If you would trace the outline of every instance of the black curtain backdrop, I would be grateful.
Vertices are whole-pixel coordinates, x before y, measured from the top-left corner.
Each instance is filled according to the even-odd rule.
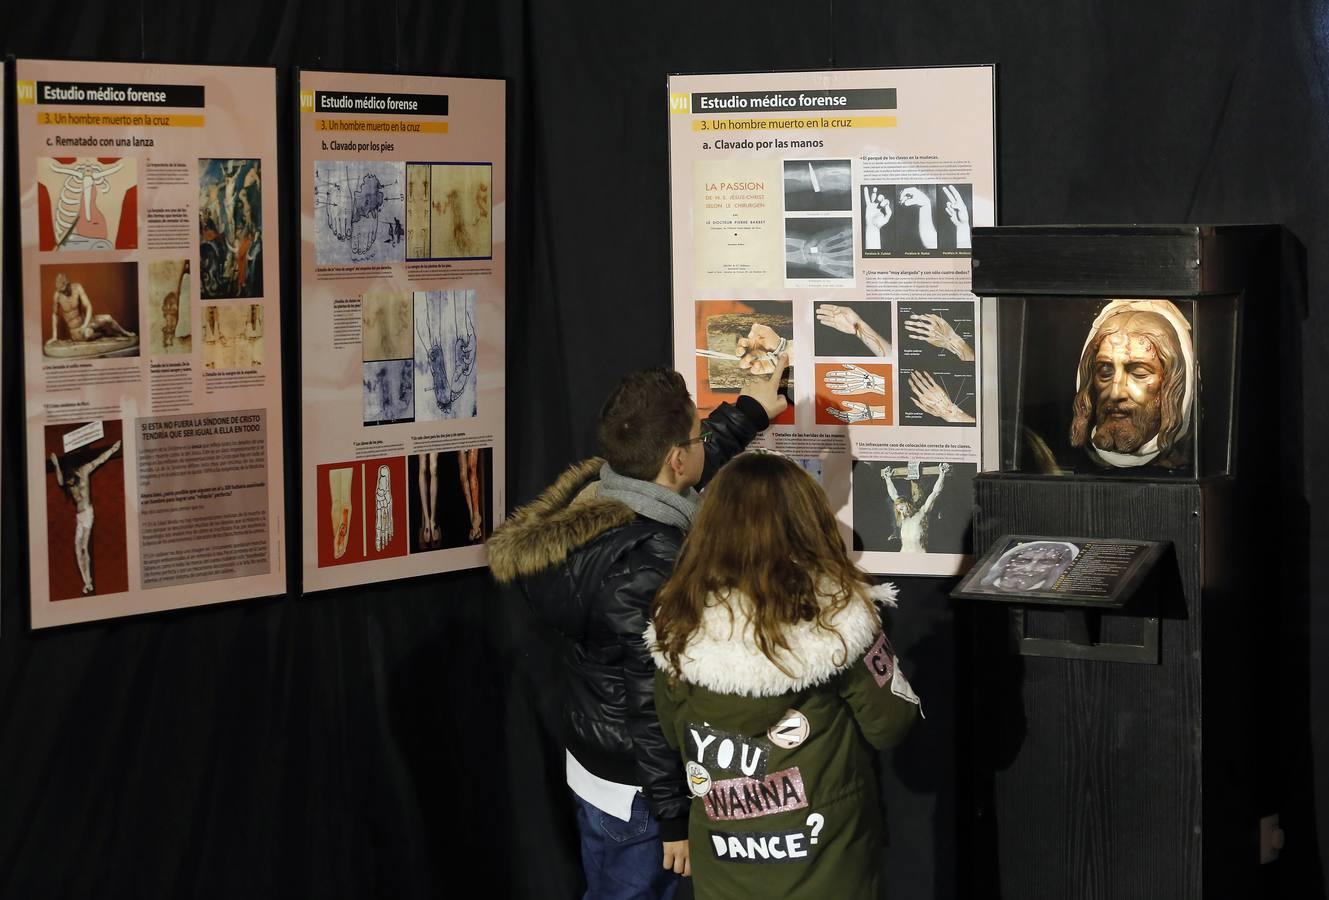
[[[1279,875],[1290,897],[1322,897],[1329,790],[1329,618],[1321,586],[1329,581],[1329,528],[1304,510],[1329,508],[1316,460],[1329,459],[1329,415],[1317,400],[1329,383],[1329,324],[1322,300],[1329,271],[1329,133],[1329,3],[1210,0],[872,2],[628,2],[259,1],[7,3],[0,13],[2,50],[17,56],[279,66],[284,145],[282,306],[287,391],[288,522],[294,523],[299,444],[295,184],[290,151],[294,66],[509,78],[509,496],[524,503],[568,461],[591,453],[592,420],[609,385],[625,371],[670,360],[666,75],[673,72],[998,63],[1000,207],[1002,223],[1280,222],[1305,243],[1310,316],[1285,313],[1280,370],[1254,373],[1283,413],[1286,450],[1266,463],[1287,486],[1253,527],[1283,527],[1303,548],[1264,599],[1282,629],[1278,650],[1245,662],[1266,689],[1275,769],[1268,810],[1281,812],[1289,840]],[[5,159],[3,558],[0,649],[0,897],[579,897],[581,879],[553,727],[557,717],[553,651],[522,605],[479,571],[307,597],[292,596],[34,633],[27,626],[16,163]],[[979,894],[965,850],[973,815],[958,773],[965,745],[990,739],[958,724],[960,665],[947,581],[905,579],[892,633],[929,713],[902,749],[881,759],[891,835],[884,857],[892,898],[947,898]]]

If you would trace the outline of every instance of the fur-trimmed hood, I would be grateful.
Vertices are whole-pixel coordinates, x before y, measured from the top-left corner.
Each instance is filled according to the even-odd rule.
[[[773,697],[824,684],[864,656],[883,631],[877,611],[861,603],[852,603],[829,620],[829,630],[809,621],[790,628],[788,640],[792,654],[781,660],[792,675],[783,672],[758,648],[749,614],[750,602],[744,595],[731,594],[726,602],[713,598],[703,613],[699,629],[690,640],[681,658],[681,680],[722,694],[755,697]],[[867,589],[868,596],[879,605],[896,606],[897,590],[893,584],[883,584]],[[644,635],[658,669],[672,675],[669,661],[657,649],[653,623]]]
[[[537,574],[565,561],[570,553],[612,529],[632,522],[637,516],[625,503],[597,496],[599,472],[604,462],[601,458],[591,458],[571,466],[536,500],[516,510],[487,542],[489,565],[496,580],[506,583]]]

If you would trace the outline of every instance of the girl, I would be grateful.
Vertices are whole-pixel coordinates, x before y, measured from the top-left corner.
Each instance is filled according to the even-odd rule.
[[[669,581],[659,591],[646,639],[656,662],[655,701],[668,742],[682,753],[692,801],[689,826],[690,853],[697,898],[876,898],[881,827],[873,752],[900,742],[919,707],[885,636],[874,600],[894,605],[894,586],[871,587],[870,579],[849,561],[824,492],[812,477],[791,460],[777,455],[752,453],[735,458],[713,479]]]

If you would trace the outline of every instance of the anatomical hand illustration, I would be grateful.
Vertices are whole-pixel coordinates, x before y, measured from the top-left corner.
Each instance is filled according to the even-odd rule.
[[[956,247],[960,249],[970,249],[972,244],[971,237],[969,211],[958,189],[953,185],[947,185],[942,188],[946,201],[944,209],[950,221],[956,230]]]
[[[832,328],[843,333],[856,335],[875,356],[885,357],[891,355],[891,344],[869,325],[862,318],[852,307],[829,304],[821,304],[816,307],[816,316],[818,324]]]
[[[890,199],[875,187],[865,185],[863,189],[864,199],[864,248],[870,250],[880,250],[882,246],[882,231],[889,222],[892,214]]]
[[[789,347],[790,343],[787,339],[783,338],[769,326],[761,324],[753,324],[747,336],[737,339],[736,346],[739,367],[756,375],[767,375],[775,371],[779,356],[787,351],[792,353]]]
[[[842,364],[844,369],[827,371],[824,376],[825,387],[834,395],[850,395],[868,393],[886,395],[884,376],[872,373],[856,365],[850,364]]]
[[[378,552],[385,550],[390,544],[394,536],[393,511],[390,470],[387,465],[379,465],[375,495],[375,547]]]
[[[826,407],[826,412],[843,422],[849,424],[875,420],[884,420],[886,416],[885,406],[871,406],[857,401],[840,401],[840,405],[844,409],[837,409],[833,407]]]
[[[913,186],[902,189],[898,197],[900,205],[907,207],[918,208],[918,235],[923,247],[927,249],[938,249],[938,237],[932,214],[932,200],[925,192]]]
[[[909,337],[922,341],[932,346],[948,351],[964,361],[972,361],[975,357],[973,349],[944,318],[935,314],[927,314],[911,314],[904,324],[904,328]]]
[[[908,380],[914,405],[920,410],[950,423],[975,423],[974,417],[964,412],[947,394],[928,372],[919,370],[911,373]]]

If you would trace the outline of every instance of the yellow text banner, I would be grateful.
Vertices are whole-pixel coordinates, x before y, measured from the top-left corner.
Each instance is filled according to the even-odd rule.
[[[448,134],[448,123],[431,121],[390,120],[345,119],[320,118],[316,120],[315,129],[320,132],[395,134]]]
[[[746,132],[859,128],[891,128],[897,126],[897,116],[878,116],[824,115],[818,114],[791,118],[715,118],[695,119],[692,123],[692,131],[742,131]]]
[[[138,127],[149,127],[201,128],[205,126],[205,116],[196,114],[138,113],[112,113],[73,111],[42,111],[37,114],[37,124],[52,126]]]

